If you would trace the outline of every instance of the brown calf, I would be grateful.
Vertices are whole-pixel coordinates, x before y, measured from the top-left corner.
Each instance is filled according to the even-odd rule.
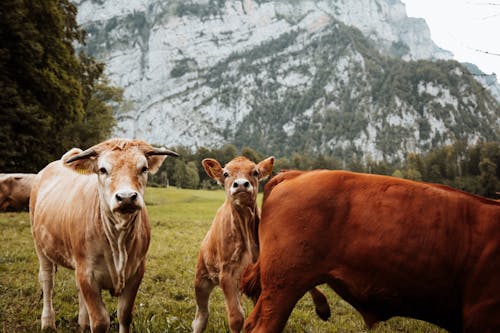
[[[218,209],[210,229],[202,242],[196,267],[195,288],[197,308],[195,319],[192,324],[193,332],[199,333],[204,331],[208,320],[208,300],[211,292],[216,285],[220,285],[225,296],[226,306],[231,332],[240,332],[244,321],[244,314],[240,303],[239,280],[242,269],[257,259],[258,251],[257,227],[259,220],[259,210],[256,200],[258,191],[259,181],[270,175],[274,164],[274,157],[270,157],[256,164],[244,157],[237,157],[222,167],[215,159],[204,159],[202,164],[207,174],[225,187],[226,199],[223,205]]]
[[[145,256],[150,242],[150,225],[143,197],[148,172],[156,172],[167,155],[178,156],[173,152],[163,149],[155,149],[145,142],[136,140],[112,139],[94,146],[85,151],[74,148],[57,161],[51,163],[39,173],[33,185],[30,201],[30,215],[36,252],[40,263],[39,278],[43,291],[43,308],[40,327],[55,329],[55,315],[52,303],[53,280],[57,265],[75,270],[76,282],[79,292],[79,310],[78,323],[83,330],[90,326],[92,332],[106,332],[109,328],[110,320],[101,297],[101,290],[109,290],[112,295],[118,296],[118,316],[120,333],[129,332],[135,298],[145,270]]]
[[[196,315],[192,325],[194,333],[204,332],[208,319],[208,300],[211,292],[216,285],[220,285],[224,293],[229,323],[231,332],[240,332],[244,322],[244,314],[241,306],[239,288],[241,272],[248,265],[255,262],[259,254],[258,235],[258,226],[260,219],[260,213],[256,200],[258,191],[259,181],[271,175],[274,163],[274,157],[269,157],[256,165],[244,157],[238,157],[227,163],[223,169],[217,160],[209,159],[202,160],[202,164],[207,174],[225,187],[226,199],[224,203],[218,210],[210,228],[202,243],[196,269],[195,288],[197,307]],[[325,296],[318,290],[314,288],[310,292],[316,307],[316,311],[321,318],[325,320],[330,316],[330,310]]]

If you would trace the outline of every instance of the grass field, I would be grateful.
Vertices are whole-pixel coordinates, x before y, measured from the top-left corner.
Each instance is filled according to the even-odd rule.
[[[189,332],[195,311],[193,284],[195,264],[200,243],[210,225],[217,208],[224,200],[224,191],[213,191],[148,188],[145,195],[152,227],[152,241],[148,254],[147,269],[136,300],[133,325],[134,332]],[[35,332],[40,330],[41,300],[41,290],[38,283],[38,262],[35,254],[30,232],[29,213],[0,213],[0,331],[5,332]],[[319,286],[327,295],[333,316],[327,322],[323,322],[315,315],[312,303],[308,295],[299,301],[288,322],[285,332],[367,332],[360,315],[347,303],[342,300],[327,287]],[[54,306],[56,313],[56,322],[59,332],[73,332],[77,329],[78,301],[73,272],[61,267],[56,275],[55,285]],[[435,326],[419,321],[402,318],[394,318],[376,327],[370,332],[444,332]],[[222,292],[217,287],[212,294],[210,305],[211,310],[207,332],[228,332]],[[112,331],[117,331],[116,300],[106,292],[104,296],[112,321]],[[252,308],[251,302],[245,299],[244,307],[247,316]]]

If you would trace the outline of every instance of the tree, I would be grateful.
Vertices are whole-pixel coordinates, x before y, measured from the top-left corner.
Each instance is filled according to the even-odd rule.
[[[106,105],[106,97],[118,103],[122,96],[120,90],[108,91],[107,81],[100,80],[104,66],[83,55],[77,56],[73,45],[84,43],[84,31],[78,27],[76,20],[77,8],[68,0],[50,0],[38,1],[6,0],[0,2],[0,107],[2,111],[0,115],[0,170],[4,172],[37,172],[49,162],[59,158],[65,151],[74,146],[87,147],[108,136],[113,125],[112,114],[113,110]]]

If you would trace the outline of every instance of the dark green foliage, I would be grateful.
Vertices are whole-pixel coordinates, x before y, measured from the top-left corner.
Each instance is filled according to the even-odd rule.
[[[77,56],[73,47],[74,43],[83,43],[83,31],[76,25],[76,7],[66,0],[27,1],[18,0],[8,0],[0,2],[0,107],[2,111],[0,115],[0,172],[36,172],[49,162],[58,158],[71,147],[95,143],[108,135],[113,124],[112,111],[106,104],[109,100],[120,101],[121,91],[110,92],[104,81],[99,81],[104,67],[82,54]]]

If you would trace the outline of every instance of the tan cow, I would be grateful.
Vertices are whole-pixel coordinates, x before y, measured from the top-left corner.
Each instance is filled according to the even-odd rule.
[[[137,140],[111,139],[83,151],[73,148],[59,160],[51,163],[39,173],[33,185],[30,201],[30,215],[36,252],[40,263],[39,278],[43,293],[42,329],[50,328],[55,329],[55,315],[52,303],[53,280],[57,264],[75,270],[76,282],[79,292],[79,311],[78,322],[81,329],[91,328],[92,332],[106,332],[110,325],[110,320],[101,297],[101,290],[109,290],[111,294],[118,297],[118,316],[120,333],[129,332],[132,319],[132,311],[136,294],[144,273],[145,257],[150,242],[150,226],[143,196],[146,185],[148,172],[155,173],[167,155],[178,156],[174,152],[164,149],[154,148],[145,142]]]
[[[211,227],[202,242],[196,267],[195,286],[197,309],[195,317],[192,324],[193,332],[198,333],[205,331],[209,315],[208,302],[210,294],[214,287],[218,285],[222,288],[224,294],[229,323],[231,332],[240,332],[244,322],[244,314],[240,300],[239,281],[242,270],[249,264],[255,262],[259,254],[258,235],[258,226],[260,218],[260,212],[256,201],[258,190],[259,182],[271,174],[274,163],[274,157],[269,157],[256,165],[245,157],[237,157],[222,167],[217,160],[211,159],[202,160],[202,164],[207,174],[225,187],[226,199],[222,206],[218,209]],[[322,293],[315,289],[310,291],[315,303],[318,314],[324,319],[328,318],[331,313],[326,299]]]
[[[33,180],[34,181],[36,174],[26,173],[12,173],[8,174],[0,174],[0,210],[27,210],[29,206],[29,199]]]

